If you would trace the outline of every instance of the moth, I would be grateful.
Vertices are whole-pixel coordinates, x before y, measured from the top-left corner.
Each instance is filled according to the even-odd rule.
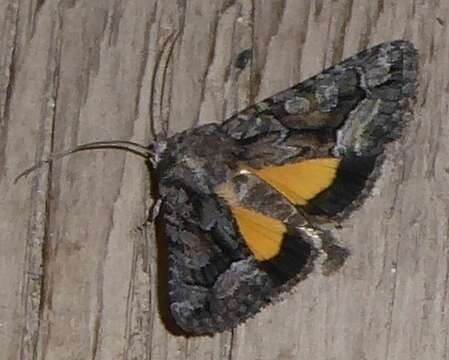
[[[171,319],[182,332],[189,335],[208,335],[234,328],[304,279],[314,268],[329,276],[343,266],[349,252],[337,243],[328,227],[338,223],[359,206],[368,195],[379,173],[386,144],[399,137],[410,116],[416,88],[417,66],[417,53],[412,44],[406,41],[398,40],[372,47],[309,79],[243,110],[220,124],[203,125],[174,135],[145,147],[155,196],[158,200],[157,235],[166,248],[166,304]],[[104,142],[81,146],[76,151],[108,145]]]

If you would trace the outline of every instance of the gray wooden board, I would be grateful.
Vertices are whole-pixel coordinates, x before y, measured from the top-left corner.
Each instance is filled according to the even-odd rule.
[[[448,359],[449,181],[448,117],[449,45],[449,5],[448,1],[378,0],[175,1],[139,0],[54,1],[2,0],[0,6],[0,351],[2,359],[359,359]],[[412,41],[420,52],[419,92],[414,117],[401,140],[389,147],[389,155],[371,198],[345,224],[337,236],[353,253],[342,270],[331,278],[315,275],[300,284],[282,302],[268,308],[233,331],[211,337],[187,339],[170,335],[161,324],[157,310],[155,241],[151,226],[141,231],[151,204],[148,172],[142,159],[111,150],[80,153],[47,166],[13,186],[14,177],[33,162],[81,143],[106,139],[129,139],[146,144],[151,140],[148,111],[151,77],[162,42],[184,23],[168,69],[162,111],[171,132],[210,122],[219,122],[239,109],[286,88],[367,47],[385,41],[402,38]],[[251,47],[254,56],[242,72],[234,67],[238,54]],[[158,75],[155,88],[161,90],[161,79]]]

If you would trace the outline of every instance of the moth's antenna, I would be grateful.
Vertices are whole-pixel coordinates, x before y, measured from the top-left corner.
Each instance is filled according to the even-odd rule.
[[[107,149],[117,149],[127,151],[134,154],[142,157],[148,159],[155,156],[154,152],[148,148],[140,144],[134,142],[117,140],[118,141],[100,141],[83,144],[75,147],[70,150],[64,152],[52,154],[49,158],[40,161],[35,164],[21,173],[15,178],[14,183],[15,184],[23,177],[27,176],[47,163],[50,163],[54,161],[75,153],[88,150]]]
[[[163,70],[162,79],[160,98],[159,100],[160,112],[160,113],[162,117],[163,109],[164,97],[166,81],[168,66],[172,58],[174,47],[178,39],[181,34],[181,30],[179,30],[174,37],[172,42],[170,44],[167,55]],[[168,126],[169,128],[168,117],[165,123],[165,127],[164,125],[162,129],[165,139],[168,135]]]
[[[163,97],[165,89],[165,80],[167,72],[168,64],[171,58],[173,52],[174,46],[181,32],[180,30],[175,34],[170,34],[165,40],[162,45],[162,49],[157,55],[155,63],[154,70],[152,75],[149,105],[150,127],[152,133],[157,142],[157,135],[155,127],[155,111],[154,104],[156,88],[156,80],[161,64],[163,56],[168,48],[167,58],[164,65],[162,77],[161,94],[159,99],[160,111],[160,116],[162,113],[162,107]],[[164,138],[167,134],[166,129],[163,129]],[[170,44],[170,40],[174,37],[173,41]]]
[[[157,142],[157,133],[155,127],[155,114],[154,103],[156,88],[156,79],[158,71],[160,64],[162,60],[162,57],[168,44],[170,39],[172,38],[173,34],[170,34],[164,42],[162,46],[162,49],[157,55],[151,81],[151,86],[149,104],[150,127],[153,135]]]

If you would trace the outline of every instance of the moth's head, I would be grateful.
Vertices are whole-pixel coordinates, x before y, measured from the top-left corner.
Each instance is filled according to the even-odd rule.
[[[153,168],[157,167],[157,166],[161,159],[163,155],[163,154],[167,148],[168,144],[166,140],[160,140],[150,144],[147,149],[151,152],[151,156],[148,156],[147,160],[151,164]]]

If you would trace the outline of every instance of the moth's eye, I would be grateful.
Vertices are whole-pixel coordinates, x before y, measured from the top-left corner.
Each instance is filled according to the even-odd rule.
[[[311,147],[307,146],[303,146],[301,149],[301,155],[305,155],[309,153],[310,153],[311,149]]]
[[[244,184],[248,182],[248,176],[246,174],[238,173],[233,179],[234,182],[238,184]]]

